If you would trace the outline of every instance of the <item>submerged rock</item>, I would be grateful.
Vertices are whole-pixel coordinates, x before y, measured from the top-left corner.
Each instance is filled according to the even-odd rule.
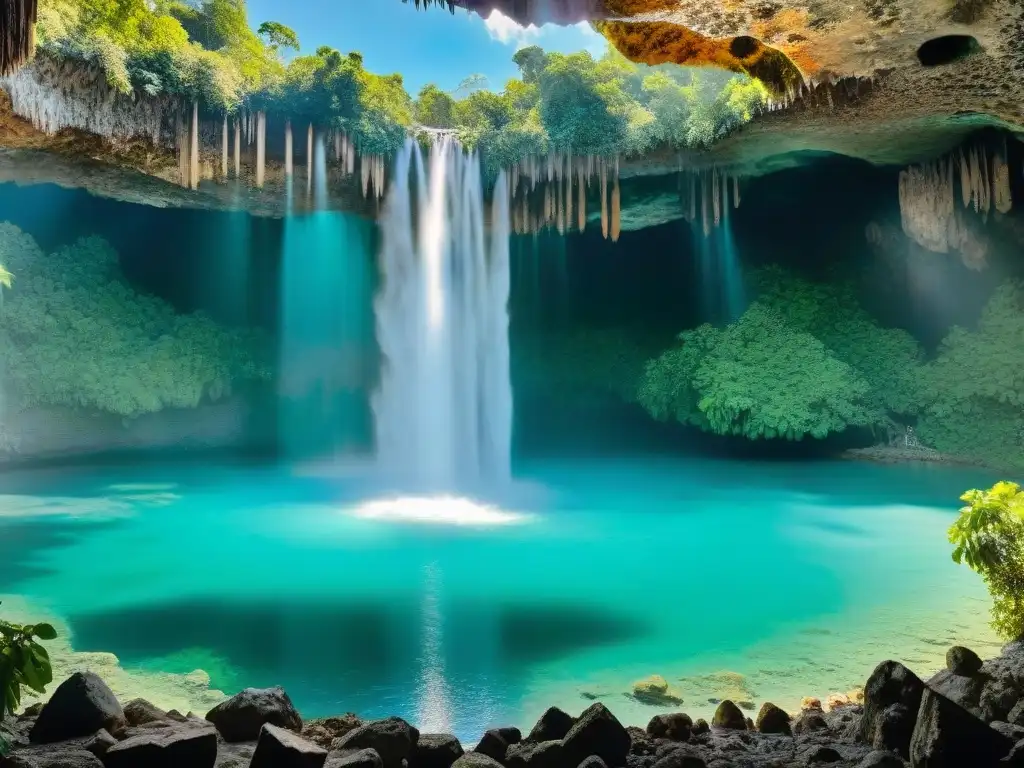
[[[450,768],[455,761],[464,754],[464,750],[459,741],[453,734],[421,734],[417,741],[410,764],[410,768]]]
[[[541,716],[528,735],[526,740],[533,742],[539,742],[563,739],[576,721],[571,715],[556,707],[550,707]]]
[[[1012,740],[988,726],[965,709],[933,690],[925,689],[921,701],[919,712],[910,745],[910,759],[913,766],[922,768],[963,766],[973,768],[995,768],[1014,746]]]
[[[770,702],[766,702],[759,711],[755,725],[757,730],[762,733],[791,735],[792,729],[790,724],[792,719],[788,713]]]
[[[925,687],[923,682],[914,673],[898,662],[889,660],[879,664],[869,678],[865,687],[865,702],[858,735],[865,742],[876,749],[893,751],[905,758],[909,757],[910,743]]]
[[[719,704],[715,712],[711,723],[713,727],[737,730],[747,730],[746,718],[736,704],[729,700],[725,700]]]
[[[248,688],[218,705],[207,713],[206,719],[213,724],[224,739],[229,742],[254,741],[258,739],[263,725],[270,724],[297,732],[302,731],[302,720],[287,694],[281,687],[263,689]]]
[[[617,768],[624,765],[630,748],[630,737],[619,721],[603,704],[595,703],[583,712],[564,739],[565,761],[571,765],[578,766],[583,760],[591,755],[599,756],[607,765]]]
[[[250,768],[322,768],[326,762],[328,751],[305,739],[293,732],[270,724],[265,724],[260,733],[257,745],[250,764]]]
[[[643,703],[659,706],[682,704],[683,699],[670,690],[668,682],[659,675],[653,675],[642,680],[635,682],[632,687],[632,694],[635,699]]]
[[[98,676],[90,672],[76,672],[58,686],[50,700],[42,709],[30,732],[30,740],[35,743],[52,743],[91,735],[104,728],[111,733],[117,733],[127,725],[125,714],[112,691]]]

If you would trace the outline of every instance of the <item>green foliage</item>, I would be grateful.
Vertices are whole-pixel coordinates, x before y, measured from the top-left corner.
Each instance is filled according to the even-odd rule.
[[[722,330],[706,326],[681,334],[681,346],[668,351],[648,365],[640,389],[640,402],[655,418],[679,420],[719,434],[759,438],[801,439],[805,436],[821,438],[851,426],[871,423],[866,401],[868,385],[850,366],[834,357],[822,343],[809,334],[789,326],[779,313],[755,302],[737,322]]]
[[[128,417],[169,407],[195,407],[205,398],[214,400],[229,394],[234,382],[266,377],[259,340],[244,332],[224,329],[202,314],[178,315],[170,305],[157,298],[136,293],[121,276],[116,252],[103,239],[91,236],[45,256],[32,238],[11,225],[0,223],[0,260],[19,276],[4,305],[0,326],[0,348],[6,362],[9,391],[24,406],[49,404],[92,408]]]
[[[260,37],[265,39],[268,45],[275,51],[282,49],[290,49],[296,51],[300,50],[300,43],[297,34],[290,28],[278,22],[270,21],[262,23],[256,32]]]
[[[432,84],[427,84],[420,92],[414,105],[415,118],[421,125],[438,128],[453,128],[455,124],[455,114],[456,104],[451,95]]]
[[[0,620],[0,720],[5,713],[13,715],[20,704],[22,686],[41,694],[45,693],[45,686],[52,682],[52,668],[47,650],[36,640],[54,640],[58,635],[50,624],[19,625]]]
[[[985,307],[974,330],[954,327],[941,345],[935,360],[927,366],[924,382],[924,406],[919,425],[919,438],[940,451],[1003,466],[1024,466],[1024,348],[1021,344],[1024,332],[1024,282],[1009,280],[999,286]]]
[[[992,615],[994,628],[1004,639],[1015,640],[1024,637],[1024,494],[1016,483],[1000,482],[987,491],[970,490],[960,498],[966,505],[961,509],[959,517],[949,530],[949,541],[954,545],[953,560],[959,564],[964,563],[983,577],[993,600]]]

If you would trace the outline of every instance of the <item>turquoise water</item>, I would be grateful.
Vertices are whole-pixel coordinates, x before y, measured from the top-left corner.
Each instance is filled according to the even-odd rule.
[[[456,501],[394,502],[363,469],[179,466],[7,474],[0,499],[0,593],[16,594],[67,620],[77,650],[114,652],[126,668],[187,672],[202,666],[220,689],[281,683],[307,716],[354,711],[366,716],[401,714],[428,729],[449,729],[469,740],[492,724],[528,724],[551,703],[576,712],[598,695],[626,722],[642,724],[657,710],[626,697],[633,681],[654,673],[666,677],[693,716],[710,714],[714,698],[747,696],[794,706],[800,697],[852,689],[885,657],[901,658],[923,674],[938,666],[950,642],[965,642],[984,654],[995,647],[986,623],[988,604],[980,578],[951,562],[946,534],[962,490],[993,481],[986,473],[941,467],[889,467],[849,463],[756,464],[642,457],[526,464],[515,487],[483,508]]]

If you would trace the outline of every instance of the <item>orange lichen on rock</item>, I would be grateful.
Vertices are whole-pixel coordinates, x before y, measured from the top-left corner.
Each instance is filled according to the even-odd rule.
[[[764,44],[775,48],[785,54],[804,74],[814,74],[819,70],[820,66],[808,49],[808,41],[814,37],[814,32],[809,28],[810,17],[807,10],[799,8],[785,8],[778,11],[768,18],[753,20],[749,33]]]
[[[755,38],[747,36],[716,40],[671,22],[640,22],[610,21],[597,24],[598,29],[615,48],[632,61],[649,65],[671,63],[695,66],[714,66],[758,78],[777,95],[782,95],[795,88],[803,82],[803,76],[795,64],[782,52],[765,45]]]

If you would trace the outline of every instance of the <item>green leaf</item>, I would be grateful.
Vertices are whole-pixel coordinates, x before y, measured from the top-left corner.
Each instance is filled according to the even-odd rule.
[[[56,639],[57,633],[54,627],[47,623],[41,623],[34,626],[32,634],[43,640],[51,640]]]

